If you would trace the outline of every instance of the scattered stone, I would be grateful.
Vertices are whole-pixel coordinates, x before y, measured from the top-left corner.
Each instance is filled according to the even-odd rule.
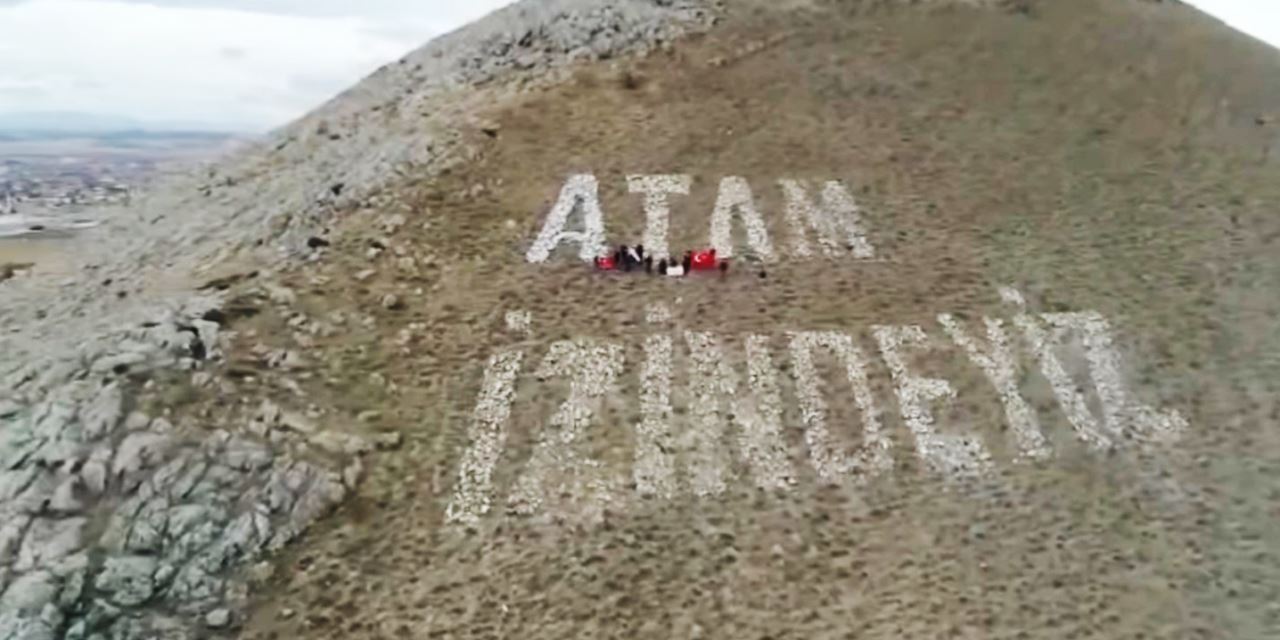
[[[358,487],[359,481],[363,473],[363,464],[359,457],[353,457],[349,464],[345,467],[342,473],[343,485],[349,490],[353,491]]]
[[[243,281],[254,278],[258,275],[257,271],[246,272],[238,273],[210,280],[198,287],[198,290],[203,291],[213,290],[224,291]]]
[[[263,561],[252,566],[248,571],[249,578],[252,583],[259,586],[267,584],[275,575],[275,567],[273,563],[268,561]]]
[[[205,617],[205,622],[206,626],[212,629],[222,629],[229,626],[232,618],[230,610],[225,609],[217,609],[208,613]]]
[[[286,306],[292,306],[296,304],[297,300],[296,293],[290,288],[278,285],[270,284],[263,284],[264,288],[267,293],[269,299],[276,304]]]
[[[400,448],[403,443],[403,435],[399,432],[386,432],[375,437],[375,444],[379,450],[395,450]]]
[[[369,452],[372,448],[368,442],[358,436],[334,431],[324,431],[312,437],[309,441],[314,445],[333,454],[348,455],[359,455]]]
[[[357,420],[362,423],[371,423],[380,420],[382,416],[382,412],[375,410],[367,410],[360,412],[357,416]]]
[[[384,309],[391,310],[399,310],[405,308],[398,296],[394,294],[385,294],[381,300],[381,305]]]
[[[132,432],[145,430],[151,425],[152,421],[150,417],[143,413],[138,411],[134,411],[127,416],[124,422],[124,427],[127,431]]]
[[[281,417],[280,422],[281,426],[296,432],[306,435],[310,435],[315,433],[319,430],[314,423],[303,415],[296,412],[285,412]]]
[[[223,454],[223,460],[228,467],[242,471],[251,471],[263,469],[270,466],[274,457],[269,449],[265,447],[246,440],[236,439],[228,443]]]
[[[0,265],[0,282],[3,282],[16,276],[19,272],[27,270],[34,266],[32,263],[5,263]]]
[[[302,356],[298,352],[290,350],[285,353],[279,364],[280,368],[291,371],[295,371],[304,369],[310,366],[310,363]]]
[[[356,280],[362,282],[367,280],[374,276],[377,273],[375,269],[367,269],[359,272],[354,276]]]
[[[393,235],[402,227],[406,224],[407,220],[403,214],[393,214],[393,215],[383,218],[380,225],[383,232],[388,235]]]

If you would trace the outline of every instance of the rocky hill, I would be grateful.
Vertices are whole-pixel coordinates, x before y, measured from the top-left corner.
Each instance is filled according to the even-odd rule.
[[[1269,532],[1280,502],[1269,481],[1280,468],[1275,209],[1279,54],[1178,3],[1139,0],[875,1],[526,0],[406,56],[254,148],[163,187],[66,251],[74,275],[37,268],[0,282],[0,589],[0,638],[769,637],[1023,637],[1268,638],[1280,633],[1280,545]],[[679,277],[592,269],[592,258],[641,241],[655,260],[713,246],[728,268]]]

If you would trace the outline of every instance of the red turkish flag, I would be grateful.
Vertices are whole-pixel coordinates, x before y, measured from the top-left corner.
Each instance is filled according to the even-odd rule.
[[[692,255],[692,269],[697,270],[711,270],[715,269],[717,265],[715,248],[710,250],[695,251]]]

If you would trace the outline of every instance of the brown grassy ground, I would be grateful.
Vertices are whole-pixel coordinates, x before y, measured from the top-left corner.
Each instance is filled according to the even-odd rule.
[[[1274,113],[1280,113],[1277,53],[1232,34],[1184,7],[1151,2],[1031,2],[1031,13],[911,8],[733,11],[726,26],[643,60],[582,68],[570,82],[493,108],[497,138],[473,131],[482,154],[441,180],[404,186],[419,205],[391,245],[431,262],[417,277],[396,270],[394,252],[367,259],[378,212],[350,217],[327,259],[285,275],[309,317],[356,309],[378,319],[371,329],[355,323],[312,349],[321,367],[303,386],[311,398],[351,416],[373,408],[383,413],[370,429],[399,429],[407,446],[377,458],[356,500],[288,555],[245,636],[289,638],[1267,638],[1280,633],[1274,475],[1280,466],[1276,419],[1278,276]],[[532,311],[534,335],[520,342],[535,363],[551,341],[581,335],[621,341],[629,351],[619,394],[604,403],[588,447],[609,464],[629,470],[645,303],[672,303],[679,328],[776,334],[774,362],[786,361],[781,333],[798,329],[848,330],[873,355],[872,324],[920,324],[939,337],[936,313],[1006,314],[995,293],[1005,283],[1023,290],[1036,309],[1098,309],[1114,323],[1141,399],[1184,412],[1193,430],[1177,448],[1154,456],[1089,454],[1076,446],[1042,379],[1024,382],[1059,453],[1042,466],[1011,463],[997,396],[957,349],[942,349],[920,368],[954,382],[960,400],[938,415],[944,425],[983,433],[998,457],[999,482],[981,495],[953,489],[920,470],[878,357],[870,374],[894,442],[897,471],[863,490],[824,488],[812,480],[787,376],[787,436],[802,482],[787,495],[763,495],[736,481],[723,499],[633,503],[598,527],[546,524],[497,514],[471,535],[442,526],[485,357],[516,340],[502,329],[503,312]],[[746,175],[771,221],[775,244],[784,245],[778,177],[839,178],[856,185],[881,262],[811,262],[771,267],[767,280],[738,268],[726,279],[598,278],[568,259],[532,268],[521,257],[567,174],[582,171],[599,176],[611,241],[638,239],[643,223],[638,197],[625,194],[626,174],[681,172],[695,176],[694,192],[673,213],[673,248],[703,243],[719,176]],[[560,394],[525,379],[497,480],[501,500]],[[277,346],[290,346],[283,316],[271,310],[238,326]],[[833,395],[833,425],[857,424],[853,409]],[[397,333],[415,321],[425,327],[406,351],[396,344]],[[391,291],[407,302],[404,310],[384,310],[378,300]],[[371,266],[379,273],[363,282],[354,275]]]

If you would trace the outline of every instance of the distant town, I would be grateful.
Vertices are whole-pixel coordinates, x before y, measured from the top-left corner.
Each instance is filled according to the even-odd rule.
[[[119,132],[96,134],[56,134],[0,132],[0,215],[77,212],[98,207],[128,204],[140,195],[155,178],[225,152],[242,141],[229,135],[208,133],[175,133]]]
[[[29,208],[47,211],[74,207],[127,204],[150,175],[156,172],[156,163],[149,161],[62,161],[36,162],[0,159],[0,214],[18,214]]]

